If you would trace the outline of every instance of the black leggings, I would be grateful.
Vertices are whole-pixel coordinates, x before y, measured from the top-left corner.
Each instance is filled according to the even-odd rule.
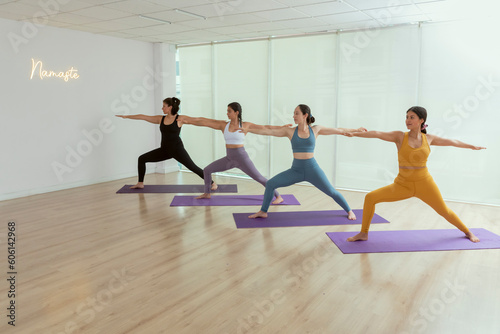
[[[151,162],[158,162],[170,159],[174,159],[196,174],[201,178],[204,179],[204,175],[203,170],[196,165],[192,160],[187,152],[181,144],[175,148],[159,148],[146,153],[142,155],[138,158],[138,174],[139,182],[143,182],[146,171],[146,163]]]

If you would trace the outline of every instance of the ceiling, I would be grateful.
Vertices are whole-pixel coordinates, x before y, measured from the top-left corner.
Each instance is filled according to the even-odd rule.
[[[336,1],[314,0],[68,0],[0,0],[0,17],[4,18],[129,39],[151,42],[160,42],[178,45],[228,41],[276,36],[283,36],[373,28],[421,22],[436,22],[460,19],[478,10],[478,3],[491,0],[475,0],[473,7],[462,0],[340,0]],[[482,13],[489,13],[483,7]]]

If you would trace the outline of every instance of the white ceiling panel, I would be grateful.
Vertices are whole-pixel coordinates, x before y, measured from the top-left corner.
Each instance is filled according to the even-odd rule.
[[[64,12],[77,10],[94,6],[92,4],[78,0],[64,1],[58,2],[60,1],[55,0],[52,2],[47,1],[40,2],[32,0],[19,0],[16,2],[38,7],[39,11],[45,12],[50,15],[55,14],[53,11],[58,12]],[[43,7],[39,4],[47,3],[50,5]]]
[[[417,4],[422,3],[440,2],[443,2],[447,0],[413,0],[413,3]]]
[[[280,21],[279,23],[284,26],[288,28],[297,28],[310,27],[323,26],[327,26],[328,24],[318,19],[314,18],[304,18],[302,19],[290,20]]]
[[[346,3],[349,4],[358,9],[363,10],[380,8],[391,7],[395,6],[395,4],[400,5],[407,5],[412,4],[412,0],[342,0]]]
[[[72,11],[72,14],[78,15],[82,16],[95,18],[99,20],[111,20],[131,16],[131,14],[126,12],[109,8],[102,6],[96,6],[94,7],[90,7],[74,11]]]
[[[162,25],[157,25],[149,27],[147,28],[158,33],[155,35],[172,34],[189,31],[198,31],[191,27],[183,25],[184,24],[170,24],[172,25],[164,24],[160,24]]]
[[[384,19],[388,17],[393,18],[402,16],[419,15],[423,13],[417,6],[412,4],[413,5],[407,5],[395,7],[390,7],[386,9],[381,9],[367,10],[363,11],[370,16],[375,19]]]
[[[19,14],[10,13],[2,10],[0,6],[0,18],[8,19],[13,20],[17,20],[21,21],[23,20],[22,17],[21,18]]]
[[[29,4],[22,3],[16,2],[11,2],[1,5],[0,6],[0,11],[5,12],[12,14],[16,14],[20,16],[22,16],[26,18],[30,18],[34,16],[35,14],[44,13],[41,8],[34,4],[33,5]]]
[[[220,27],[228,26],[228,24],[223,21],[216,18],[210,18],[205,20],[195,19],[190,18],[190,19],[186,21],[182,21],[182,25],[187,26],[191,28],[190,30],[198,29],[202,30],[215,28]]]
[[[355,22],[364,21],[371,19],[371,17],[366,14],[362,12],[351,12],[347,13],[343,13],[341,14],[330,15],[318,17],[318,19],[328,24],[335,25],[339,24],[340,23]]]
[[[294,7],[299,6],[307,5],[311,5],[319,3],[328,2],[335,2],[337,1],[327,0],[275,0],[277,1],[288,6]]]
[[[100,20],[98,19],[87,17],[77,15],[70,13],[61,13],[50,17],[50,19],[58,22],[70,24],[71,26],[75,25],[76,26],[84,24],[88,24],[96,22],[100,22]]]
[[[271,0],[238,0],[227,3],[233,5],[235,13],[255,12],[283,8],[287,8],[288,6],[281,3],[277,1]]]
[[[231,1],[229,0],[146,0],[146,2],[149,2],[162,5],[162,4],[171,7],[172,9],[177,8],[181,9],[190,7],[195,6],[197,6],[209,4],[216,4]]]
[[[216,3],[186,8],[182,10],[206,17],[222,17],[228,15],[264,11],[282,8],[286,8],[287,6],[272,0],[238,0],[234,1]]]
[[[113,20],[113,22],[124,24],[131,27],[147,27],[163,25],[166,23],[163,23],[156,21],[145,19],[138,16],[128,16],[130,17],[126,17]]]
[[[241,27],[237,26],[231,26],[233,27],[229,27],[213,28],[209,29],[209,31],[220,34],[224,34],[231,35],[238,34],[249,33],[250,31]]]
[[[448,1],[442,1],[444,2],[421,3],[417,5],[431,20],[435,21],[439,21],[454,20],[463,18],[467,16],[466,10],[460,10]]]
[[[341,2],[330,2],[326,3],[321,3],[312,5],[295,7],[297,10],[306,14],[310,16],[319,16],[332,14],[336,14],[348,12],[357,11],[353,7]]]
[[[283,29],[287,29],[287,27],[282,25],[280,22],[266,22],[262,23],[256,23],[243,25],[239,26],[250,31],[261,32],[259,31],[278,30]]]
[[[95,6],[96,5],[101,5],[114,2],[121,1],[119,0],[80,0],[78,1],[85,2],[91,4]]]
[[[236,26],[246,24],[256,23],[260,23],[270,21],[252,14],[237,14],[233,15],[229,15],[213,19],[218,20],[226,24],[226,26]]]
[[[253,15],[257,16],[269,21],[273,21],[293,19],[304,18],[309,16],[300,11],[292,8],[286,8],[284,9],[278,9],[266,11],[262,11],[253,13]]]
[[[427,3],[421,3],[416,6],[424,13],[439,13],[448,12],[452,15],[454,13],[453,9],[453,5],[449,2],[431,2]]]
[[[169,10],[165,11],[154,13],[145,14],[144,16],[155,18],[162,20],[163,20],[174,23],[179,22],[190,20],[194,20],[194,18],[190,17],[185,17],[187,16],[178,13],[173,10]]]
[[[143,14],[160,12],[173,9],[165,4],[169,3],[165,1],[164,2],[165,5],[163,5],[152,3],[146,1],[132,0],[127,0],[123,1],[117,2],[107,4],[102,7],[110,8],[133,14]],[[74,1],[72,0],[70,3]]]
[[[188,13],[199,15],[206,18],[214,18],[222,16],[228,13],[232,13],[233,12],[229,12],[219,9],[222,7],[212,4],[206,4],[204,5],[191,7],[180,9],[183,11],[187,13],[185,14],[183,12],[177,13],[185,18],[192,18]]]

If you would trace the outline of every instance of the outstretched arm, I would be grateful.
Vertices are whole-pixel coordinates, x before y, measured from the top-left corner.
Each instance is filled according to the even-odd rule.
[[[429,145],[440,146],[452,146],[460,148],[464,148],[469,149],[476,150],[487,149],[484,147],[476,146],[459,141],[460,140],[442,138],[435,135],[429,135],[431,134],[427,135]]]
[[[155,124],[160,124],[162,117],[161,115],[150,116],[148,115],[139,114],[135,115],[114,115],[125,119],[129,119],[142,120]]]
[[[291,138],[291,135],[293,135],[293,131],[292,128],[287,127],[283,126],[276,127],[264,126],[259,126],[261,125],[254,127],[250,126],[248,127],[242,126],[244,127],[239,128],[239,131],[246,133],[250,132],[251,133],[262,135],[274,136],[279,137],[287,137]]]
[[[404,135],[404,133],[400,131],[385,132],[377,131],[368,131],[364,132],[347,132],[343,134],[350,137],[356,136],[354,137],[371,138],[375,138],[380,139],[386,141],[397,143],[401,143]]]
[[[367,132],[367,129],[361,127],[357,129],[341,128],[330,128],[318,125],[314,127],[317,131],[317,135],[335,135],[358,132]]]
[[[287,128],[292,126],[292,124],[288,124],[279,126],[267,125],[260,125],[249,122],[243,122],[243,128],[256,130],[257,129],[274,129]]]
[[[178,117],[178,121],[182,124],[188,124],[198,126],[208,127],[217,130],[224,130],[226,123],[225,121],[217,120],[201,117],[191,117],[183,115]]]

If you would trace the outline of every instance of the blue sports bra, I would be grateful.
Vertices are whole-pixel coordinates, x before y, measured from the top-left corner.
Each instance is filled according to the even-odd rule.
[[[300,138],[298,135],[298,128],[296,128],[292,137],[291,142],[293,153],[308,152],[314,152],[315,144],[315,136],[313,131],[311,127],[309,125],[309,137],[307,138]]]

